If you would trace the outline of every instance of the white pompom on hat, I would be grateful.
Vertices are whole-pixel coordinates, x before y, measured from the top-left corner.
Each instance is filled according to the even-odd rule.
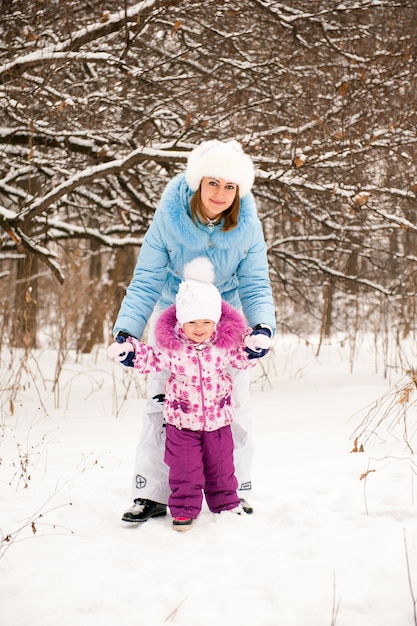
[[[252,161],[249,156],[244,153],[242,148],[238,142],[233,140],[227,142],[223,142],[216,140],[211,140],[202,143],[190,153],[185,174],[186,181],[192,191],[197,191],[203,177],[220,178],[238,185],[240,197],[243,197],[249,193],[252,187],[255,177],[254,167]]]
[[[176,315],[178,322],[182,325],[188,322],[196,320],[210,320],[217,324],[220,320],[222,309],[222,301],[220,293],[214,284],[215,275],[213,266],[210,260],[206,257],[198,257],[186,265],[184,269],[184,281],[180,284],[176,299]]]

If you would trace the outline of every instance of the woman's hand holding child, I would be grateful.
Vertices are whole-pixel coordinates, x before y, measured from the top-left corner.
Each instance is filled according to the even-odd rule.
[[[249,355],[248,359],[260,358],[266,355],[270,349],[272,332],[270,328],[265,325],[258,324],[260,325],[255,326],[250,335],[249,335],[243,340],[246,346],[245,350]]]
[[[119,335],[115,338],[115,342],[109,346],[107,351],[110,358],[115,360],[123,365],[133,367],[133,360],[135,355],[135,351],[133,346],[127,339],[129,338]]]

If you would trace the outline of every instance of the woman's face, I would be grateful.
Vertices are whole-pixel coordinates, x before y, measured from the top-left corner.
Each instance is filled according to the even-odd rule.
[[[217,217],[231,206],[235,198],[237,190],[237,185],[220,178],[216,178],[204,177],[201,182],[201,198],[204,209],[205,218],[214,219]]]

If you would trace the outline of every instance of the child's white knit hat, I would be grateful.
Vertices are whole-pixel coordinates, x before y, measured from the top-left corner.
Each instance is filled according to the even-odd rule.
[[[255,176],[253,163],[249,156],[244,153],[239,143],[233,140],[227,142],[223,142],[216,140],[211,140],[202,143],[190,153],[185,174],[187,183],[193,192],[197,190],[203,177],[220,178],[238,185],[240,197],[243,197],[251,191]]]
[[[196,320],[210,320],[217,324],[220,320],[222,308],[222,301],[220,293],[214,284],[215,275],[213,266],[210,260],[206,257],[198,257],[186,265],[184,269],[184,281],[180,284],[176,299],[176,314],[178,322],[182,325],[188,322]]]

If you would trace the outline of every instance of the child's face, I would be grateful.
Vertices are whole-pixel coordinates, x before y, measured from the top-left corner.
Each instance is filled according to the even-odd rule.
[[[183,324],[182,329],[187,338],[196,343],[200,343],[205,341],[211,337],[215,329],[215,324],[213,321],[206,319],[202,320],[194,320]]]

